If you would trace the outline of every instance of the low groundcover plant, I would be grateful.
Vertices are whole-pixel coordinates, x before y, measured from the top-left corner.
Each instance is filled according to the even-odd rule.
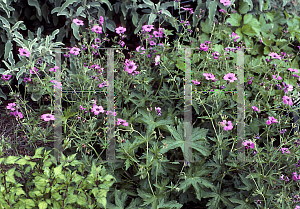
[[[74,89],[88,90],[103,89],[100,94],[89,93],[69,97],[68,109],[64,113],[64,138],[74,144],[68,146],[72,154],[70,158],[77,162],[72,164],[69,158],[63,157],[61,166],[53,167],[53,179],[58,179],[54,191],[62,190],[64,195],[52,194],[57,203],[47,201],[46,194],[50,194],[51,187],[50,172],[51,163],[44,161],[36,172],[36,190],[30,197],[37,196],[38,200],[26,203],[34,205],[57,204],[64,207],[69,203],[80,204],[77,199],[93,194],[97,201],[88,199],[87,203],[96,204],[102,208],[107,200],[107,208],[119,207],[124,208],[126,203],[132,207],[155,208],[180,208],[189,200],[197,199],[201,201],[206,200],[205,205],[209,208],[255,208],[298,208],[299,196],[299,137],[285,134],[290,125],[290,119],[282,116],[282,111],[291,111],[293,105],[290,92],[299,90],[299,71],[292,62],[293,55],[278,51],[255,57],[250,61],[250,55],[245,55],[245,73],[248,80],[245,84],[246,99],[245,104],[245,133],[246,139],[243,143],[247,159],[238,163],[233,149],[236,145],[236,96],[237,72],[235,67],[237,57],[236,50],[246,47],[244,42],[237,43],[240,38],[225,22],[214,27],[211,37],[204,33],[190,37],[191,31],[188,21],[180,22],[184,29],[181,37],[185,40],[189,38],[191,45],[186,47],[180,43],[180,38],[173,45],[166,42],[168,31],[160,27],[152,33],[154,25],[144,25],[139,35],[142,43],[128,61],[121,53],[117,52],[115,62],[115,84],[108,83],[104,76],[107,68],[105,57],[101,57],[100,49],[107,38],[102,29],[104,19],[100,17],[100,21],[90,20],[88,33],[83,32],[83,42],[72,48],[63,56],[73,58],[68,70],[66,62],[61,66],[64,86]],[[198,48],[192,55],[192,79],[194,116],[198,116],[193,123],[191,148],[196,162],[174,162],[184,157],[184,124],[181,116],[184,111],[184,88],[181,84],[185,76],[184,50],[170,50],[170,46]],[[33,142],[39,137],[52,140],[53,129],[48,121],[55,120],[53,106],[42,108],[43,112],[32,113],[28,118],[26,106],[22,99],[16,96],[16,101],[7,106],[10,115],[15,116],[24,132],[28,134]],[[30,73],[23,78],[28,88],[38,83],[45,88],[44,94],[54,95],[52,86],[60,87],[61,83],[55,81],[53,74],[59,68],[51,63],[31,69],[34,60],[27,66]],[[108,178],[98,176],[100,170],[95,170],[97,166],[103,164],[104,152],[107,148],[105,123],[109,114],[116,116],[116,158],[124,161],[107,165]],[[77,185],[81,177],[66,170],[62,175],[62,167],[79,164],[87,166],[78,170],[83,174],[85,170],[92,173],[93,177],[83,185],[92,191],[87,193]],[[13,174],[21,176],[18,171],[10,170],[8,179],[1,183],[1,191],[8,207],[14,204],[24,204],[25,200],[5,197],[6,181],[11,183]],[[116,112],[106,111],[106,90],[109,85],[115,85],[115,100]],[[112,39],[115,47],[124,47],[123,34],[127,29],[120,26],[116,28],[117,38]],[[30,127],[39,124],[40,119],[48,122],[47,130],[42,131],[37,127]],[[73,177],[78,194],[68,194]],[[21,49],[19,54],[25,58],[33,55],[26,49]],[[23,190],[14,188],[12,195],[27,195]],[[112,176],[116,179],[115,186],[106,197],[106,193],[112,185]],[[77,18],[72,21],[78,26],[84,26],[84,22]],[[24,161],[19,160],[17,164],[23,165],[31,159],[25,157]],[[12,75],[3,75],[3,79],[8,83]],[[78,150],[81,154],[76,161],[74,153]],[[18,157],[14,157],[5,162],[14,163]],[[41,177],[37,174],[41,168],[45,170]],[[223,0],[224,6],[230,6],[230,1]],[[264,118],[260,114],[264,110],[268,111]],[[223,37],[222,46],[216,37]],[[157,88],[153,89],[153,84],[158,84]],[[107,183],[99,184],[100,179]],[[132,202],[126,201],[129,195]],[[223,30],[229,34],[221,35]],[[225,44],[234,46],[224,48]],[[92,152],[98,157],[94,160]],[[28,166],[24,173],[30,172]],[[276,147],[273,142],[280,142]],[[37,154],[32,159],[41,157]],[[46,109],[52,112],[46,114]],[[20,184],[13,185],[20,188]],[[274,139],[279,136],[279,141]],[[100,147],[97,151],[96,145]]]

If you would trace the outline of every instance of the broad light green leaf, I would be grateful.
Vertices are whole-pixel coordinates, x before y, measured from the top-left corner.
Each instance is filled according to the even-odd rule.
[[[209,10],[209,24],[211,25],[213,21],[213,17],[215,16],[216,10],[218,3],[217,1],[210,1],[208,6]]]
[[[16,168],[15,167],[13,168],[8,171],[7,172],[6,181],[9,182],[16,183],[14,176],[14,173]]]
[[[224,49],[223,45],[221,45],[215,44],[214,49],[216,51],[220,53],[221,55],[223,53],[223,49]]]
[[[208,34],[211,33],[211,24],[209,24],[209,20],[207,18],[204,23],[204,21],[201,21],[200,26],[201,24],[201,29],[204,33]]]
[[[80,205],[86,205],[87,203],[86,197],[83,193],[79,193],[81,194],[78,194],[77,199],[77,203]]]
[[[246,24],[252,21],[253,16],[251,15],[253,14],[246,14],[244,17],[244,22],[243,20],[244,24]]]
[[[47,209],[47,204],[48,206],[47,202],[43,201],[41,201],[41,203],[40,201],[38,205],[39,209]]]
[[[37,0],[28,0],[28,4],[31,6],[37,7],[36,8],[39,16],[41,16],[41,11],[39,3]]]
[[[243,25],[242,30],[243,33],[249,36],[253,36],[257,35],[256,31],[252,28],[250,24],[245,24],[247,25]]]
[[[54,176],[56,177],[61,174],[62,170],[62,164],[60,164],[60,165],[54,168]]]
[[[248,3],[246,3],[246,0],[245,1],[241,0],[240,0],[239,13],[241,14],[245,14],[249,11],[249,7]],[[252,3],[250,0],[251,4],[252,4]]]
[[[5,159],[4,164],[14,164],[16,161],[17,160],[20,158],[17,156],[9,156]]]
[[[231,17],[227,19],[227,22],[231,24],[231,26],[240,26],[240,21],[242,20],[242,16],[240,14],[234,13],[235,14],[231,14],[230,16]]]
[[[249,8],[250,11],[253,10],[253,5],[252,0],[241,0],[246,3],[250,6],[250,10]],[[244,12],[244,14],[245,14],[245,13]]]
[[[264,9],[264,11],[269,9],[270,2],[269,1],[270,0],[267,0],[267,1],[264,5],[263,11]]]

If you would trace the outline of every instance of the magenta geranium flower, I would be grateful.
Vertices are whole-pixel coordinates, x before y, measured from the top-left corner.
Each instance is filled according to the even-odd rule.
[[[77,19],[73,19],[73,23],[74,23],[79,26],[82,25],[83,27],[84,23],[83,21],[76,18]]]
[[[2,79],[4,79],[6,81],[11,80],[9,79],[13,76],[11,75],[2,75]]]
[[[255,145],[254,143],[247,140],[246,139],[243,143],[243,144],[247,150],[248,149],[250,149],[248,148],[254,149]]]
[[[267,125],[269,125],[273,123],[278,123],[277,119],[276,119],[273,117],[267,117],[270,119],[266,121]]]
[[[29,57],[31,53],[25,49],[23,48],[19,48],[19,52],[21,56],[24,56]]]
[[[231,1],[229,0],[220,0],[220,4],[221,2],[224,6],[228,6],[231,5]]]
[[[121,125],[120,124],[124,126],[128,126],[128,122],[125,122],[127,121],[119,118],[117,118],[118,122],[117,120],[117,125]]]
[[[233,82],[238,79],[236,78],[234,73],[228,73],[230,74],[226,74],[223,78],[225,80],[227,80],[232,83]]]
[[[269,55],[270,56],[274,59],[277,59],[281,60],[281,56],[276,53],[272,52],[270,52]]]
[[[99,34],[102,33],[102,27],[98,26],[100,25],[96,25],[92,27],[94,28],[90,29],[94,32]]]
[[[73,47],[72,49],[71,47],[70,53],[76,55],[78,55],[81,50],[79,48]]]
[[[102,26],[104,22],[104,20],[103,16],[100,16],[99,21],[99,22]]]
[[[44,119],[44,121],[55,120],[55,119],[54,115],[48,114],[43,114],[41,117],[41,119]]]
[[[250,107],[255,111],[259,112],[259,109],[255,106]]]
[[[17,110],[14,112],[10,112],[10,115],[13,115],[17,118],[15,119],[19,118],[22,119],[23,117],[22,113],[17,111]]]
[[[136,49],[136,51],[140,52],[140,50],[143,50],[143,52],[139,54],[144,54],[145,52],[145,48],[140,46],[139,45]]]
[[[121,26],[119,26],[119,27],[115,29],[117,34],[120,34],[125,32],[126,30],[127,29]]]
[[[227,130],[225,131],[233,129],[232,122],[230,121],[223,120],[223,122],[221,122],[222,127],[224,127],[224,130]]]
[[[208,49],[207,45],[206,45],[202,43],[201,45],[200,43],[200,50],[207,51]]]
[[[198,85],[202,82],[197,81],[197,78],[196,80],[192,80],[192,82],[195,84],[193,85]]]
[[[143,28],[142,29],[147,32],[152,32],[150,31],[155,28],[154,27],[153,25],[145,25],[141,27]]]
[[[102,113],[104,113],[104,110],[102,106],[93,105],[93,109],[92,107],[91,112],[94,112],[95,115],[97,115],[101,112]]]
[[[59,68],[58,66],[53,67],[55,68],[50,68],[49,71],[51,71],[55,72],[56,69],[60,69]]]
[[[283,100],[284,104],[289,104],[291,107],[293,104],[293,103],[290,97],[286,96],[283,96]]]
[[[300,72],[296,69],[291,68],[287,69],[291,72],[295,72],[298,73]]]
[[[125,65],[125,71],[129,73],[127,74],[132,74],[134,70],[135,71],[137,68],[137,67],[133,61],[130,61],[129,64],[127,59],[127,62],[125,62],[126,67]]]

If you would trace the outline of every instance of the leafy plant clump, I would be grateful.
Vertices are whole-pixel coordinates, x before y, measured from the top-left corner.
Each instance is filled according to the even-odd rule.
[[[78,33],[87,24],[79,17],[71,20],[77,36],[81,38],[79,43],[65,51],[63,63],[49,63],[50,58],[38,61],[38,46],[33,39],[29,48],[19,39],[18,43],[23,47],[19,55],[29,63],[15,76],[26,84],[26,90],[36,102],[46,95],[54,95],[53,83],[56,91],[62,86],[53,73],[62,72],[64,98],[68,107],[61,113],[64,144],[64,154],[59,165],[52,155],[49,159],[38,154],[31,158],[10,157],[0,162],[19,164],[24,173],[11,169],[5,173],[21,177],[25,175],[22,185],[15,183],[11,177],[3,177],[3,202],[10,207],[11,201],[21,204],[22,199],[14,196],[36,197],[35,206],[48,207],[56,205],[60,207],[81,207],[79,200],[87,197],[85,205],[98,208],[181,208],[191,200],[207,208],[296,208],[299,201],[299,135],[290,135],[291,129],[295,126],[283,112],[296,112],[298,108],[293,105],[292,96],[299,91],[299,59],[295,54],[291,40],[300,33],[295,25],[299,23],[299,17],[271,10],[265,14],[247,14],[249,1],[240,4],[240,15],[230,7],[231,2],[227,0],[207,2],[210,13],[219,6],[220,23],[214,21],[211,15],[200,23],[201,29],[196,28],[194,35],[188,20],[194,12],[191,8],[183,8],[189,17],[180,21],[183,31],[172,45],[167,40],[172,31],[149,24],[139,24],[141,44],[126,60],[122,53],[126,28],[120,26],[115,29],[117,36],[110,40],[103,30],[105,19],[102,15],[98,21],[88,17],[88,32]],[[41,110],[28,112],[26,104],[20,97],[10,94],[16,101],[7,105],[7,113],[16,118],[22,130],[33,144],[39,138],[49,141],[54,140],[53,133],[55,125],[50,122],[59,120],[54,113],[54,99],[50,96],[51,105],[41,105]],[[114,43],[115,53],[108,51],[102,56],[101,48],[108,39]],[[245,126],[242,143],[236,142],[241,117]],[[114,162],[105,161],[112,152],[110,138],[113,131],[115,139]],[[245,102],[238,89],[239,83],[244,84]],[[81,183],[85,171],[90,173],[85,184]],[[187,90],[192,88],[190,110],[186,106],[190,100]],[[243,64],[239,64],[242,48],[247,48],[244,52]],[[9,84],[10,75],[3,75],[3,83]],[[243,148],[245,159],[234,153]],[[39,127],[41,121],[46,122],[46,129]],[[110,104],[108,95],[115,96]],[[267,8],[268,4],[260,4],[260,8]],[[39,159],[36,165],[32,162],[35,158]],[[114,95],[109,91],[113,85]],[[66,169],[70,165],[78,168]],[[28,175],[35,167],[35,173]],[[10,185],[12,193],[6,190]],[[202,11],[198,6],[197,15]],[[113,73],[115,80],[110,80]],[[28,162],[30,166],[23,167]],[[114,65],[109,64],[114,60]]]
[[[85,165],[76,159],[76,154],[67,157],[62,154],[60,163],[57,163],[55,156],[49,155],[50,151],[42,153],[43,147],[36,149],[34,157],[23,157],[11,156],[4,158],[0,158],[0,162],[3,169],[3,165],[19,165],[18,167],[14,167],[5,172],[1,168],[0,197],[1,208],[45,208],[85,208],[106,207],[107,203],[106,198],[109,189],[115,181],[114,177],[107,173],[103,166],[95,166],[95,163],[91,166],[89,175],[86,172]],[[16,182],[15,177],[19,177],[23,180],[20,182]]]

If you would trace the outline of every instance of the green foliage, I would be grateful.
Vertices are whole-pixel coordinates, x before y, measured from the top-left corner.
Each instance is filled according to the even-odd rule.
[[[27,156],[21,158],[14,156],[10,156],[6,158],[0,158],[1,165],[19,165],[18,169],[14,167],[4,173],[3,169],[0,175],[1,179],[0,188],[0,198],[1,208],[33,208],[37,207],[42,208],[72,208],[80,206],[80,208],[107,208],[106,196],[109,189],[113,184],[116,179],[112,176],[106,173],[105,168],[101,165],[96,167],[95,163],[92,164],[91,171],[87,176],[83,175],[83,171],[81,169],[81,175],[78,174],[78,167],[84,166],[83,163],[75,159],[76,154],[67,157],[62,154],[59,164],[52,155],[49,155],[50,151],[46,151],[42,154],[43,147],[36,149],[35,154],[31,159]],[[16,183],[15,176],[23,178],[22,183]],[[37,164],[34,159],[40,159]],[[68,167],[73,166],[72,170]]]
[[[276,126],[266,127],[266,119],[251,109],[252,105],[259,106],[261,110],[266,110],[269,116],[275,117],[279,115],[272,107],[279,104],[283,101],[272,101],[270,97],[282,100],[283,91],[263,89],[259,84],[265,76],[269,76],[267,83],[275,85],[280,83],[269,78],[274,74],[270,70],[276,65],[286,84],[296,86],[297,81],[284,72],[288,67],[299,68],[299,58],[288,59],[287,63],[281,63],[277,60],[266,62],[270,52],[284,52],[296,54],[292,46],[299,38],[299,17],[285,11],[270,10],[272,1],[263,1],[239,0],[229,9],[218,1],[199,2],[190,23],[194,28],[200,26],[202,32],[194,37],[185,38],[184,41],[193,41],[192,46],[197,47],[205,41],[210,41],[213,46],[206,51],[192,52],[193,80],[201,81],[201,85],[194,87],[199,91],[212,89],[216,86],[226,85],[228,90],[234,90],[237,84],[227,83],[222,80],[225,73],[236,73],[237,53],[225,50],[226,45],[236,47],[238,43],[245,42],[245,46],[252,50],[245,52],[245,76],[254,76],[253,86],[246,85],[245,126],[245,137],[255,141],[253,136],[262,131],[261,140],[257,140],[256,155],[246,152],[252,157],[246,162],[234,162],[236,107],[241,98],[237,99],[237,94],[227,95],[218,91],[208,94],[193,94],[193,106],[196,112],[197,125],[193,125],[191,137],[185,136],[185,123],[181,116],[184,112],[184,93],[185,60],[183,52],[170,51],[170,47],[183,47],[181,43],[166,44],[164,49],[155,48],[160,56],[161,64],[157,66],[152,65],[153,57],[146,56],[152,51],[146,47],[145,54],[136,58],[138,52],[133,52],[133,56],[139,64],[141,73],[132,79],[124,69],[124,56],[119,56],[114,69],[121,69],[115,83],[115,104],[120,118],[125,119],[130,125],[116,128],[116,158],[124,161],[108,164],[104,169],[101,155],[107,148],[104,116],[94,116],[85,124],[76,122],[75,115],[79,114],[78,107],[70,107],[64,112],[63,125],[70,130],[65,139],[73,143],[67,156],[63,155],[59,164],[47,150],[42,157],[42,149],[37,149],[33,158],[12,156],[0,159],[2,165],[19,165],[20,169],[12,168],[1,174],[0,199],[3,208],[64,208],[179,208],[183,207],[184,203],[198,200],[208,208],[254,208],[256,199],[262,199],[264,208],[290,208],[291,201],[287,194],[298,190],[295,182],[286,183],[279,180],[279,173],[284,170],[291,174],[295,163],[293,157],[281,155],[278,147],[275,152],[268,139],[278,136],[278,129],[287,126],[282,122]],[[80,36],[81,28],[72,22],[73,19],[83,17],[89,21],[100,16],[104,17],[103,33],[108,29],[114,33],[116,26],[112,17],[118,13],[125,26],[130,17],[135,27],[134,34],[138,34],[144,24],[155,24],[162,21],[169,23],[178,31],[179,23],[167,10],[170,6],[179,9],[179,2],[160,2],[156,4],[148,0],[138,1],[120,1],[113,5],[108,1],[89,2],[68,0],[60,3],[55,2],[55,8],[49,9],[47,5],[40,7],[39,1],[28,1],[36,10],[36,17],[47,19],[45,11],[52,15],[53,22],[59,16],[65,16],[67,20],[63,27],[52,32],[50,36],[42,37],[43,26],[33,32],[29,31],[27,39],[16,30],[27,30],[26,26],[20,21],[10,18],[11,7],[0,2],[8,17],[0,16],[2,45],[6,48],[0,54],[7,69],[0,69],[0,75],[13,74],[20,82],[33,66],[38,57],[43,56],[49,64],[53,64],[53,48],[63,44],[54,40],[56,34],[61,41],[71,29],[77,40],[83,41]],[[95,87],[87,71],[79,62],[90,62],[92,57],[88,54],[71,61],[69,70],[66,64],[62,66],[66,82],[71,82],[77,87]],[[33,100],[38,101],[44,94],[53,94],[51,75],[41,79],[34,77],[28,88]],[[31,51],[32,55],[30,62],[25,58],[16,64],[11,51],[13,42]],[[25,123],[31,139],[40,137],[41,130],[36,126],[37,120],[32,118]],[[226,115],[234,126],[232,133],[224,131],[217,122],[222,121]],[[212,73],[219,79],[214,83],[209,83],[203,76],[203,72]],[[86,154],[83,145],[90,148],[95,152],[101,151],[96,160]],[[291,156],[298,156],[299,152],[291,140],[284,146],[291,146]],[[177,161],[186,157],[193,157],[195,161],[183,166]],[[212,52],[219,52],[224,64],[210,56]],[[227,38],[234,32],[240,37],[236,43]],[[103,68],[107,69],[107,60],[102,59],[95,61]],[[154,108],[159,105],[163,110],[162,115],[158,116]],[[107,98],[99,96],[98,104],[105,104]],[[223,15],[217,8],[225,9],[229,14]],[[184,37],[188,26],[179,34],[180,38]],[[207,10],[200,19],[200,8]],[[98,136],[98,129],[103,129],[103,137]],[[36,84],[40,81],[44,83],[40,90]],[[105,13],[103,3],[107,6],[110,12]],[[94,97],[89,92],[88,96],[81,96],[85,99]],[[279,186],[288,192],[279,191],[275,186]],[[76,159],[75,151],[80,151],[81,155]],[[166,30],[166,35],[173,35],[171,30]],[[7,98],[0,89],[0,97]],[[99,80],[105,80],[104,76],[99,74]],[[44,67],[43,71],[49,71],[50,66]],[[24,179],[19,184],[16,177]],[[268,141],[264,147],[258,144]],[[285,0],[282,7],[289,5]],[[73,36],[72,46],[76,41]],[[96,150],[96,145],[102,147]],[[282,30],[289,30],[287,34]]]

